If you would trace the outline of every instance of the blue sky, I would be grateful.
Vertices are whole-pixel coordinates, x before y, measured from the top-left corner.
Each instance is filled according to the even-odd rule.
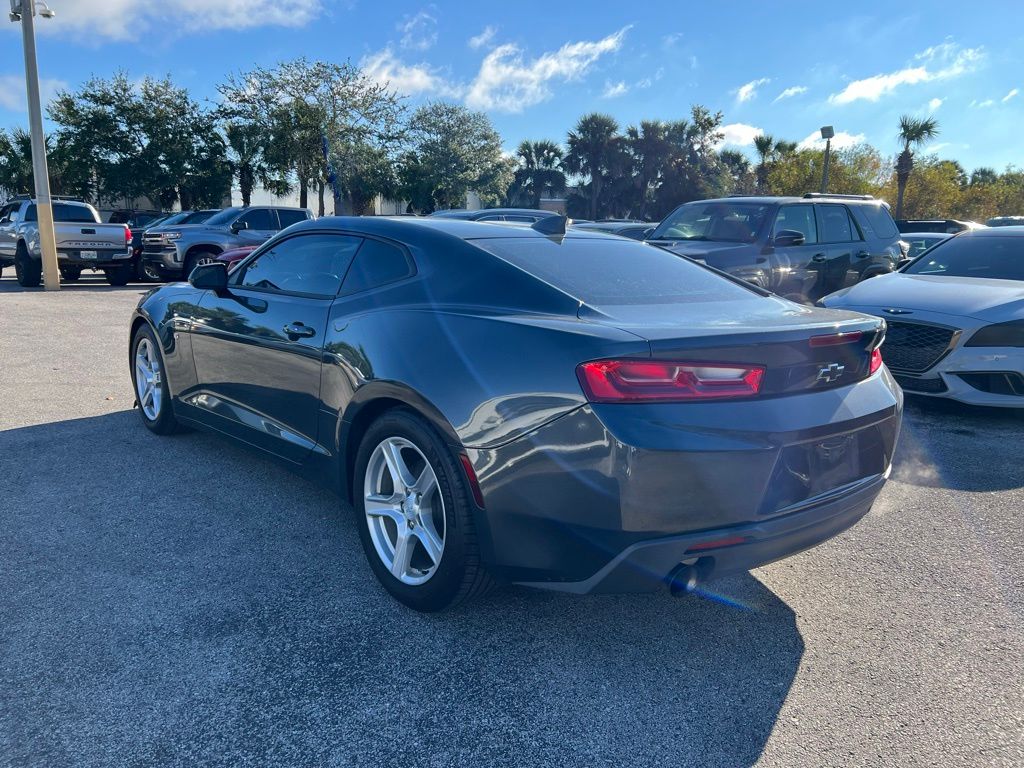
[[[60,87],[75,87],[91,74],[108,76],[121,67],[132,77],[169,74],[199,98],[214,99],[216,83],[228,72],[299,56],[353,61],[408,95],[412,104],[444,97],[487,111],[511,151],[522,138],[561,139],[580,115],[591,110],[610,113],[624,125],[645,118],[684,118],[693,102],[724,111],[728,144],[750,151],[752,136],[760,130],[795,141],[811,140],[821,125],[834,124],[841,144],[866,140],[888,153],[896,152],[895,127],[900,113],[934,114],[942,131],[930,148],[940,156],[959,159],[966,167],[1024,165],[1024,11],[1017,2],[897,4],[859,0],[847,3],[547,2],[372,2],[362,0],[50,0],[56,19],[37,19],[44,96]],[[0,127],[26,124],[19,25],[0,21]]]

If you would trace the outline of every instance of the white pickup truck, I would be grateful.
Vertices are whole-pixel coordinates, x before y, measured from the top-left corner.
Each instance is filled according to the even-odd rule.
[[[53,202],[54,224],[59,266],[62,282],[73,282],[78,280],[84,268],[102,270],[111,285],[126,285],[132,276],[131,231],[123,224],[103,224],[94,207],[82,202],[61,200]],[[36,205],[34,200],[22,198],[7,202],[0,207],[0,271],[13,264],[20,286],[33,287],[40,285],[42,271]]]

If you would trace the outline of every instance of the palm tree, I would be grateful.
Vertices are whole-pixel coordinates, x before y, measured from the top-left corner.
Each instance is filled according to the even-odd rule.
[[[765,193],[767,188],[768,164],[776,147],[776,141],[770,134],[762,133],[754,137],[754,147],[759,159],[759,161],[756,169],[757,189],[759,193]]]
[[[934,118],[917,118],[904,114],[900,119],[899,139],[903,144],[903,149],[898,157],[896,167],[898,189],[895,216],[896,220],[902,218],[904,197],[907,184],[914,166],[914,149],[924,142],[937,136],[939,132],[938,123]]]
[[[530,207],[539,208],[542,195],[546,191],[552,195],[562,194],[566,188],[566,178],[561,168],[563,153],[558,144],[549,140],[530,141],[525,139],[517,149],[519,167],[515,172],[514,183],[516,189],[530,201]]]
[[[563,167],[571,174],[589,178],[589,218],[597,219],[602,189],[611,169],[618,165],[618,157],[622,151],[622,138],[619,134],[619,124],[610,116],[597,113],[591,113],[580,118],[574,130],[569,132],[567,141],[568,149],[563,161]]]
[[[626,142],[631,155],[636,176],[637,197],[636,218],[646,220],[648,202],[654,187],[663,175],[667,166],[672,159],[673,149],[668,133],[669,125],[660,121],[641,121],[639,128],[630,125],[626,131]]]

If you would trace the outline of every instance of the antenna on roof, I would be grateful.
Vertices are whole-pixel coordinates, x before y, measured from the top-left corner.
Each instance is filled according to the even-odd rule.
[[[568,217],[557,215],[559,216],[550,216],[539,219],[532,224],[531,228],[545,235],[552,236],[564,236],[566,232],[568,221]]]

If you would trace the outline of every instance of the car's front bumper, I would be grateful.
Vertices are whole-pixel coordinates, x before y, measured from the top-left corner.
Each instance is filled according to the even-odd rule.
[[[167,276],[181,275],[183,268],[183,261],[175,244],[158,245],[153,243],[146,243],[143,248],[141,256],[143,263],[154,268],[161,274]]]
[[[955,400],[970,405],[1024,408],[1024,348],[978,347],[965,347],[962,341],[928,372],[918,375],[895,372],[896,379],[908,393]]]
[[[813,545],[852,524],[866,512],[889,469],[900,428],[903,395],[885,370],[867,380],[847,387],[786,397],[737,402],[584,406],[498,448],[466,450],[480,483],[486,509],[478,515],[482,553],[494,574],[509,581],[572,591],[631,591],[658,588],[683,560],[704,558],[701,566],[710,576],[752,567]],[[695,545],[735,536],[744,538],[721,552],[686,553]]]

